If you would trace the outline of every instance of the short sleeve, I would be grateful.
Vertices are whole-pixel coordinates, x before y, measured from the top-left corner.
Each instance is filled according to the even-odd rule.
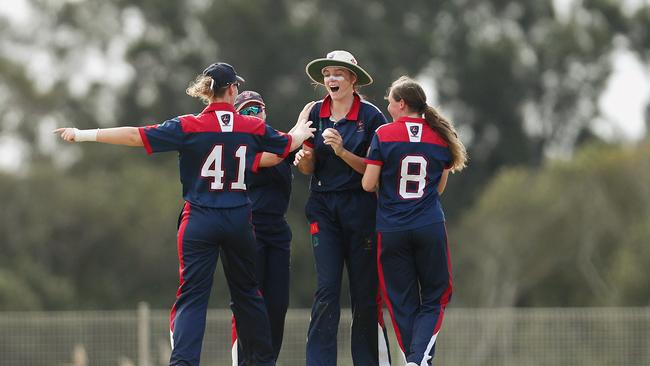
[[[383,113],[379,112],[372,118],[373,119],[369,122],[370,126],[370,131],[374,134],[377,128],[387,123],[387,121]]]
[[[291,135],[281,133],[271,127],[267,125],[265,128],[265,132],[261,140],[261,150],[269,152],[274,153],[282,157],[282,158],[286,158],[290,151],[292,139]]]
[[[160,152],[179,150],[182,146],[184,135],[179,118],[173,118],[175,119],[168,120],[157,125],[148,126],[139,128],[139,132],[143,142],[143,144],[148,154]]]
[[[322,103],[316,103],[312,108],[309,115],[309,121],[312,121],[312,125],[311,127],[317,128],[319,133],[320,132],[321,132],[318,125],[320,121],[320,109],[322,105]],[[303,142],[303,146],[304,145],[310,148],[314,148],[314,137],[309,138]]]
[[[372,139],[370,146],[368,150],[367,156],[363,161],[367,164],[382,166],[383,164],[383,157],[381,156],[381,152],[380,147],[381,147],[378,135],[375,133]]]

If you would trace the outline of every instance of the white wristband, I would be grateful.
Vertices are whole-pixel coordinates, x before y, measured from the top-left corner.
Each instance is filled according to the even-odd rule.
[[[75,131],[75,141],[78,142],[85,142],[87,141],[96,142],[97,140],[98,129],[86,130],[80,130],[75,128],[74,133]]]

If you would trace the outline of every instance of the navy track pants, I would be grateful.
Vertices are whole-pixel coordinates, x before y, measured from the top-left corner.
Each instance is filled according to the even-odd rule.
[[[451,266],[447,242],[445,223],[441,222],[412,230],[378,233],[378,262],[380,282],[387,307],[391,315],[398,342],[407,362],[413,362],[422,366],[431,365],[437,337],[441,326],[445,308],[451,298],[452,290]]]
[[[346,265],[350,286],[350,295],[353,319],[351,330],[351,352],[354,365],[363,366],[388,365],[390,361],[388,350],[386,333],[381,314],[381,299],[378,295],[379,286],[377,272],[375,223],[376,195],[361,191],[320,193],[312,192],[306,206],[306,215],[309,222],[317,276],[317,287],[312,308],[307,341],[306,362],[307,366],[335,366],[337,361],[337,334],[340,317],[340,296],[343,266]]]
[[[217,209],[198,206],[186,203],[181,214],[177,239],[178,248],[180,284],[170,318],[170,326],[172,346],[170,365],[199,365],[201,349],[204,334],[208,303],[218,258],[221,253],[225,276],[229,287],[231,299],[231,308],[237,323],[237,330],[243,347],[251,350],[245,365],[274,365],[269,321],[265,305],[257,284],[254,274],[256,245],[250,218],[250,206]]]
[[[257,280],[264,299],[265,305],[270,319],[271,333],[274,360],[277,361],[282,345],[284,331],[285,319],[289,303],[290,263],[290,246],[292,234],[289,226],[283,217],[275,220],[259,220],[254,213],[253,218],[255,235],[257,244],[257,258],[255,270]],[[242,350],[241,343],[237,341],[237,331],[233,328],[232,350],[233,364],[243,366],[244,354],[247,350]]]

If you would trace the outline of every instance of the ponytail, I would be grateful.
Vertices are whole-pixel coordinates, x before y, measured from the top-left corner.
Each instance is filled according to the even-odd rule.
[[[224,96],[229,85],[217,89],[213,89],[213,80],[210,76],[202,75],[202,74],[197,76],[195,80],[191,82],[186,90],[186,94],[193,97],[200,98],[204,104],[210,104],[215,98]]]
[[[453,172],[460,171],[465,168],[468,158],[465,146],[461,142],[455,129],[452,122],[443,117],[435,108],[427,104],[425,92],[417,82],[407,76],[403,76],[393,82],[389,90],[389,94],[397,101],[404,100],[410,111],[423,115],[429,127],[433,130],[448,144],[448,148],[451,154],[451,161],[450,168]]]
[[[428,125],[447,142],[452,159],[450,164],[452,173],[453,172],[461,171],[464,167],[465,169],[468,158],[465,146],[463,144],[458,137],[458,134],[451,122],[446,119],[434,108],[425,103],[422,113]]]

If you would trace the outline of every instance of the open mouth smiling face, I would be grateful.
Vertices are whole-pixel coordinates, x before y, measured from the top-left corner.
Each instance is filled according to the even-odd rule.
[[[336,94],[343,89],[345,89],[351,85],[351,72],[343,68],[331,67],[327,67],[322,70],[323,76],[323,80],[326,87],[331,94]]]

